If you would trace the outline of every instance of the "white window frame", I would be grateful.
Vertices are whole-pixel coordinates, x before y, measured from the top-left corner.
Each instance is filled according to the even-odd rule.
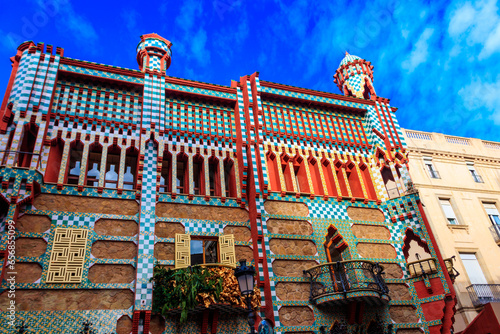
[[[423,158],[424,164],[426,168],[430,178],[436,179],[440,179],[441,178],[439,173],[435,167],[432,161],[432,157],[428,157],[426,156],[424,157]]]
[[[470,173],[471,173],[473,180],[477,183],[484,183],[483,179],[482,178],[477,172],[475,169],[474,164],[473,162],[466,162],[468,168]]]
[[[450,198],[439,198],[439,202],[442,210],[443,210],[444,215],[447,220],[449,225],[458,225],[460,224],[454,209]]]
[[[500,227],[500,214],[495,204],[495,203],[482,202],[483,206],[490,221],[493,225],[499,225]]]

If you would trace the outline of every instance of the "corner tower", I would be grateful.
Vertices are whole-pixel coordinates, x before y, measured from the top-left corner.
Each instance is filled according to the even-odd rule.
[[[347,51],[344,58],[341,62],[334,76],[334,81],[345,96],[352,96],[365,99],[370,99],[377,95],[373,86],[373,65],[369,62],[357,56],[350,55]]]
[[[164,38],[155,33],[141,35],[141,41],[137,47],[137,60],[140,69],[143,73],[147,70],[165,72],[170,67],[171,59],[171,49],[172,43]]]

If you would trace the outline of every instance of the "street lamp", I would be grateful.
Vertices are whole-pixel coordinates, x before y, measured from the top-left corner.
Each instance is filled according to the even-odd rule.
[[[246,264],[246,259],[242,259],[240,262],[240,266],[235,268],[235,275],[238,280],[239,288],[242,296],[246,298],[247,305],[249,314],[248,315],[248,323],[251,330],[251,334],[255,333],[254,327],[255,323],[254,314],[251,307],[251,296],[254,292],[254,280],[255,268],[252,266],[248,267]]]

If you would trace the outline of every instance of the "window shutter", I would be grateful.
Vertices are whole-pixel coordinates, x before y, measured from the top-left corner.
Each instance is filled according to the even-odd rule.
[[[237,263],[236,258],[234,242],[234,234],[229,234],[227,235],[223,235],[219,237],[219,242],[220,260],[221,264],[227,265],[231,266],[235,268]]]
[[[483,203],[485,209],[488,215],[499,215],[499,213],[495,205],[496,204],[490,203]]]
[[[175,269],[185,268],[191,265],[190,242],[190,236],[186,234],[175,234]]]
[[[451,204],[449,200],[440,200],[443,210],[447,218],[452,218],[456,219],[456,217],[452,208]]]

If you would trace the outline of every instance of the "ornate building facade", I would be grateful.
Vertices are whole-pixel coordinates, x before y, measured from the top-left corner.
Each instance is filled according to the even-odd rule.
[[[486,305],[493,302],[500,302],[500,269],[498,265],[500,261],[500,143],[419,131],[404,130],[409,152],[409,169],[414,185],[419,191],[421,200],[425,205],[425,210],[443,257],[455,257],[455,265],[460,275],[454,284],[458,301],[454,328],[457,333],[465,329],[474,319],[483,324],[495,326],[465,333],[500,332],[497,317],[488,314],[484,317],[476,318]]]
[[[256,267],[256,295],[260,302],[255,327],[264,320],[278,333],[448,333],[452,327],[455,300],[449,259],[442,258],[425,216],[419,196],[411,188],[405,139],[389,100],[376,95],[372,64],[358,57],[346,54],[333,78],[343,95],[315,91],[260,80],[257,72],[223,86],[170,77],[165,73],[171,63],[171,42],[155,34],[143,35],[137,49],[138,71],[67,58],[61,48],[26,42],[19,46],[0,113],[0,161],[3,268],[0,303],[3,324],[11,321],[10,305],[15,301],[15,325],[37,333],[93,331],[101,333],[248,333],[244,308],[216,300],[190,310],[187,322],[180,323],[177,308],[168,309],[158,301],[152,275],[161,267],[176,271],[191,270],[195,264],[232,267],[243,257]],[[15,264],[9,254],[11,241],[15,244]],[[163,315],[153,312],[163,308]]]

